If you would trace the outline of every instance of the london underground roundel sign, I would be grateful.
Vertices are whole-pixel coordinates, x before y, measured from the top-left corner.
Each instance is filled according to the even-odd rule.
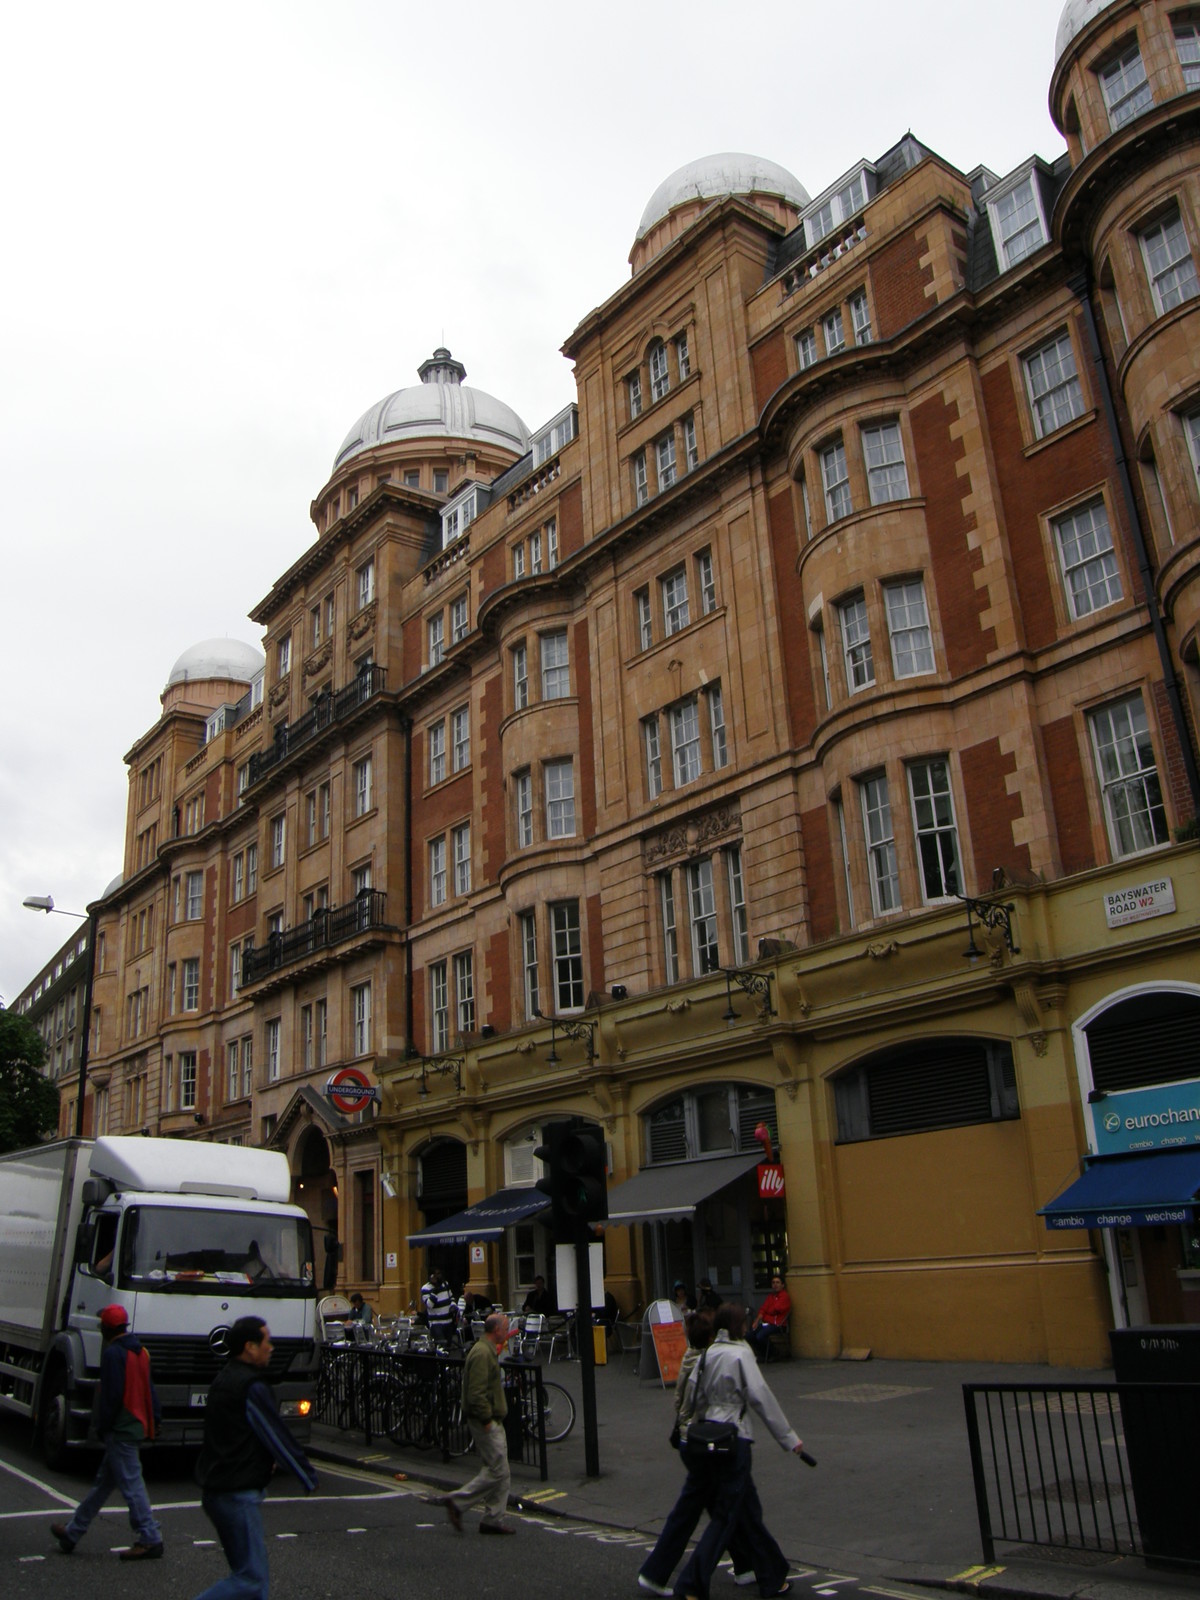
[[[344,1115],[350,1115],[363,1110],[377,1098],[377,1091],[362,1070],[352,1067],[344,1067],[327,1079],[324,1092],[334,1107]]]

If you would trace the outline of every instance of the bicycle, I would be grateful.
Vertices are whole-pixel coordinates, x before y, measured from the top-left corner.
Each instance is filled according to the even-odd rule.
[[[569,1392],[556,1382],[542,1382],[541,1389],[546,1444],[562,1442],[570,1433],[575,1423],[575,1404]],[[538,1436],[537,1389],[525,1389],[522,1404],[522,1428],[527,1437],[536,1440]]]

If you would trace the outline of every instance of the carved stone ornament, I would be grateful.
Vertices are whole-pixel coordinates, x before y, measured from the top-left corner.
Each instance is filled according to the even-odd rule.
[[[665,1009],[669,1014],[682,1014],[691,1008],[691,999],[684,997],[676,1000],[666,1002]]]
[[[643,845],[643,858],[646,865],[707,852],[713,841],[741,831],[740,809],[734,804],[725,804],[713,808],[681,824],[675,824],[647,838]]]
[[[316,675],[329,663],[332,655],[332,641],[327,640],[325,644],[305,661],[303,665],[303,676],[306,680]]]
[[[1040,1057],[1045,1057],[1048,1045],[1047,1036],[1044,1032],[1039,1031],[1034,1033],[1030,1036],[1036,1055]]]
[[[268,698],[269,707],[274,710],[287,701],[289,694],[289,686],[286,680],[273,685]]]
[[[865,948],[865,954],[869,957],[876,960],[885,959],[898,952],[900,947],[896,940],[889,940],[870,943]]]
[[[372,601],[369,605],[358,612],[350,619],[348,632],[351,639],[359,639],[374,629],[376,620],[377,602]]]

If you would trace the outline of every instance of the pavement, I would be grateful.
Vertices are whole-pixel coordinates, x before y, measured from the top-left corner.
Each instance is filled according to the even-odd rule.
[[[1105,1380],[1110,1375],[1046,1367],[966,1363],[790,1360],[769,1364],[764,1374],[792,1424],[819,1465],[813,1470],[779,1448],[756,1418],[755,1476],[768,1524],[791,1561],[837,1574],[1017,1600],[1162,1600],[1200,1593],[1200,1574],[1178,1575],[1149,1567],[1141,1558],[1005,1545],[990,1566],[983,1561],[968,1448],[962,1387],[964,1383],[1086,1383]],[[673,1418],[672,1394],[656,1380],[640,1379],[625,1358],[595,1369],[600,1476],[586,1476],[579,1363],[559,1360],[543,1367],[543,1378],[563,1384],[577,1401],[577,1423],[566,1441],[548,1447],[549,1481],[542,1484],[535,1467],[513,1466],[513,1493],[541,1515],[560,1515],[655,1537],[674,1500],[682,1469],[667,1440]],[[316,1424],[310,1453],[391,1476],[398,1471],[438,1488],[457,1488],[475,1472],[474,1459],[444,1463],[436,1453],[397,1449],[389,1441]]]

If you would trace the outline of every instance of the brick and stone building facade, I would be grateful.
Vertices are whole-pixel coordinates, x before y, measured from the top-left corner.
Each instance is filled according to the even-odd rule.
[[[1185,1229],[1047,1229],[1037,1213],[1077,1176],[1105,1096],[1187,1081],[1200,1024],[1196,737],[1199,613],[1200,28],[1162,3],[1070,3],[1063,14],[1050,103],[1068,154],[1001,174],[959,171],[910,135],[812,197],[786,170],[745,156],[713,156],[666,179],[645,209],[624,283],[567,339],[577,401],[533,435],[443,350],[353,428],[312,508],[317,538],[250,613],[265,631],[263,693],[219,677],[188,687],[132,753],[125,882],[103,901],[97,1063],[129,1124],[286,1148],[313,1221],[338,1225],[343,1277],[395,1311],[410,1303],[435,1251],[452,1273],[510,1301],[548,1264],[544,1231],[518,1216],[499,1239],[409,1249],[409,1236],[486,1197],[531,1183],[540,1127],[557,1114],[596,1121],[611,1149],[606,1273],[626,1307],[707,1271],[724,1294],[754,1295],[772,1265],[786,1262],[797,1351],[1100,1362],[1112,1320],[1181,1320],[1196,1269]],[[321,1090],[347,1064],[381,1089],[377,1107],[343,1117]],[[779,1149],[787,1194],[758,1196],[759,1126]],[[1144,916],[1124,920],[1110,897],[1144,889]]]

